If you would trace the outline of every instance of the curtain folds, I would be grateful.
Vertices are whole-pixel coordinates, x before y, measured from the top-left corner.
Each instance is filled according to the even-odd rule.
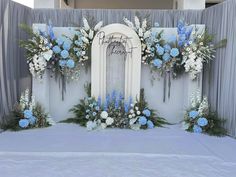
[[[142,18],[149,14],[151,26],[157,21],[163,27],[175,27],[179,19],[183,19],[190,24],[205,24],[209,32],[215,34],[216,41],[226,38],[228,39],[227,47],[217,50],[216,56],[216,60],[212,61],[210,65],[206,66],[204,70],[203,83],[203,91],[204,95],[208,96],[211,106],[219,115],[227,120],[226,126],[231,136],[236,136],[236,96],[235,92],[236,88],[236,52],[233,47],[236,41],[236,23],[234,22],[236,17],[236,1],[230,0],[220,4],[204,10],[154,10],[102,9],[68,9],[64,10],[58,9],[31,9],[8,0],[4,0],[0,2],[0,120],[10,112],[20,93],[23,89],[31,87],[31,83],[26,62],[24,58],[24,51],[18,47],[18,40],[28,37],[17,27],[21,23],[25,23],[29,25],[33,23],[47,23],[50,19],[54,26],[81,26],[83,16],[87,17],[93,17],[95,21],[103,20],[105,25],[112,23],[123,23],[123,16],[132,20],[137,11]]]
[[[31,9],[23,6],[17,3],[11,1],[5,0],[0,2],[0,123],[2,123],[4,119],[2,118],[9,114],[18,98],[20,93],[26,88],[31,88],[31,81],[26,62],[24,58],[24,50],[20,49],[18,45],[20,39],[24,39],[27,37],[25,33],[18,28],[19,24],[23,23],[31,25],[30,19]]]

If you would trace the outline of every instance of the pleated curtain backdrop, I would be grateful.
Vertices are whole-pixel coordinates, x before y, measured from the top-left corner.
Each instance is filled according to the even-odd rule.
[[[3,116],[4,117],[9,114],[13,107],[19,97],[20,93],[26,88],[31,86],[31,81],[30,76],[28,71],[28,67],[24,55],[24,50],[19,48],[18,44],[20,39],[26,39],[26,34],[19,29],[18,26],[19,24],[23,23],[31,25],[31,18],[30,20],[31,9],[14,2],[6,0],[1,0],[0,3],[0,124],[3,120]]]
[[[132,20],[137,11],[143,17],[149,15],[152,26],[156,21],[163,27],[175,27],[180,19],[184,19],[188,24],[205,24],[209,32],[215,34],[217,42],[224,38],[228,38],[227,48],[219,49],[216,54],[216,59],[208,66],[204,68],[203,87],[203,93],[208,96],[213,109],[219,113],[219,115],[227,119],[226,126],[231,136],[236,136],[236,95],[233,90],[236,90],[235,74],[236,70],[236,52],[233,45],[236,37],[236,25],[233,21],[236,17],[236,11],[235,13],[236,3],[234,0],[228,0],[223,3],[204,10],[156,10],[102,9],[67,9],[63,10],[59,9],[30,9],[8,0],[0,1],[0,21],[0,34],[1,38],[0,55],[0,103],[0,121],[4,115],[9,113],[23,88],[31,87],[30,81],[26,79],[24,84],[19,85],[24,78],[30,78],[23,55],[23,51],[19,49],[18,44],[16,40],[27,37],[22,34],[17,24],[24,22],[30,25],[33,23],[48,23],[50,18],[54,26],[81,26],[83,16],[88,17],[93,17],[96,21],[103,20],[104,25],[112,23],[123,23],[123,16]],[[8,14],[3,20],[3,14],[6,13],[6,5]],[[8,30],[8,34],[3,32]]]

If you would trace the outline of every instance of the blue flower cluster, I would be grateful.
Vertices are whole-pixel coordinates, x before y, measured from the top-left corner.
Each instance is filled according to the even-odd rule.
[[[164,60],[164,62],[168,62],[173,58],[174,58],[178,57],[180,53],[179,54],[179,49],[177,48],[172,48],[169,44],[165,44],[164,46],[159,45],[161,44],[156,44],[156,52],[159,57],[155,58],[153,61],[153,65],[158,68],[161,68]]]
[[[37,120],[35,116],[33,116],[33,114],[31,110],[26,110],[22,113],[24,114],[24,119],[20,119],[19,122],[19,126],[22,128],[26,128],[30,125],[35,125],[35,124]]]
[[[185,45],[185,44],[189,45],[191,41],[190,37],[193,29],[191,26],[187,26],[184,21],[180,20],[178,23],[177,27],[178,37],[178,46],[181,47]]]
[[[194,133],[202,133],[203,131],[203,127],[207,126],[208,124],[208,120],[204,117],[200,117],[198,111],[194,110],[193,110],[189,112],[188,116],[190,117],[191,121],[192,122],[194,123],[193,130]],[[200,118],[197,118],[198,117]]]
[[[56,41],[57,45],[53,46],[53,48],[52,49],[55,54],[60,58],[59,63],[59,67],[60,65],[63,69],[63,67],[67,67],[67,68],[71,69],[75,67],[75,62],[70,56],[70,55],[69,51],[71,50],[72,42],[71,40],[65,37],[60,37],[56,39]]]

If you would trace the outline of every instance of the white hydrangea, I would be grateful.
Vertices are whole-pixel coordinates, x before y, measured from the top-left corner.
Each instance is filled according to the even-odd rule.
[[[102,119],[107,119],[108,117],[108,113],[106,111],[102,111],[100,115]]]
[[[114,119],[110,117],[109,116],[106,120],[106,124],[109,126],[113,124],[114,123]]]

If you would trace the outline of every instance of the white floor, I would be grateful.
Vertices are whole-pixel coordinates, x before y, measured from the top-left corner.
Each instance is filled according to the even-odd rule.
[[[56,126],[44,129],[29,130],[18,132],[4,132],[0,134],[0,177],[234,177],[236,173],[236,140],[228,137],[220,138],[184,132],[177,126],[170,126],[167,128],[158,128],[151,130],[139,131],[112,129],[100,131],[87,132],[85,129],[73,124],[57,124]]]

